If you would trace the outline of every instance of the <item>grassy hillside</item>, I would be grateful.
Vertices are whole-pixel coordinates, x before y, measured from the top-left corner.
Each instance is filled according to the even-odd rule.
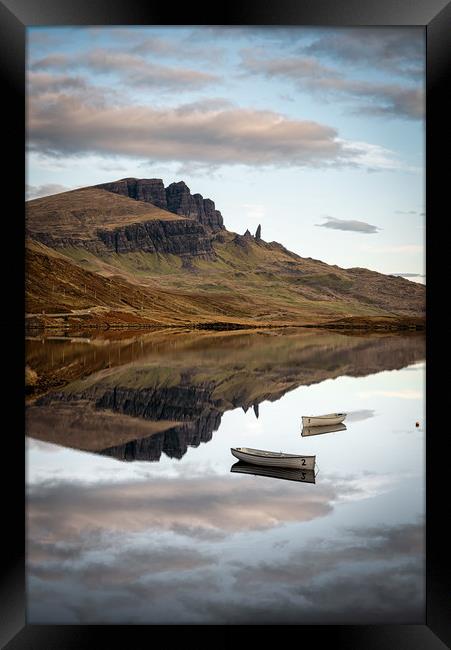
[[[360,268],[344,269],[292,253],[276,242],[270,243],[223,230],[215,233],[200,230],[211,246],[209,255],[146,252],[140,249],[116,253],[104,246],[84,246],[86,239],[95,240],[97,229],[112,229],[151,220],[176,220],[192,221],[145,203],[96,188],[85,188],[28,202],[27,213],[29,241],[27,248],[27,312],[31,315],[27,323],[51,325],[99,325],[152,324],[172,325],[191,324],[256,325],[319,324],[331,321],[349,324],[349,319],[358,318],[369,324],[401,321],[405,324],[425,322],[425,287],[400,277],[389,276]],[[67,238],[70,243],[51,248],[32,240],[39,232]]]
[[[88,239],[95,237],[97,229],[112,229],[118,226],[152,220],[182,220],[186,218],[163,210],[149,203],[138,201],[97,188],[89,187],[35,199],[27,202],[27,229],[30,236],[36,233],[48,233],[54,236],[69,236],[73,238]]]

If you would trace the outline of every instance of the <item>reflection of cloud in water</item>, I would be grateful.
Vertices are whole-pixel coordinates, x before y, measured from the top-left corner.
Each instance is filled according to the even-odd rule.
[[[363,409],[361,410],[351,411],[347,413],[345,422],[351,422],[362,421],[371,418],[375,416],[375,411],[371,409]]]
[[[129,623],[259,623],[264,622],[359,623],[398,622],[421,623],[424,602],[423,565],[424,544],[423,527],[420,523],[394,526],[357,527],[343,531],[333,539],[321,538],[287,552],[287,541],[270,544],[273,552],[265,559],[235,560],[223,551],[220,538],[210,534],[204,525],[187,530],[172,528],[176,535],[148,530],[149,522],[143,514],[137,495],[124,485],[128,501],[133,509],[134,529],[128,530],[130,522],[122,522],[122,513],[117,513],[121,524],[111,531],[111,512],[105,516],[103,498],[105,487],[93,487],[89,521],[83,518],[74,506],[79,502],[86,511],[84,499],[92,488],[86,485],[73,486],[76,494],[69,513],[64,509],[66,485],[62,490],[63,498],[57,498],[63,486],[55,482],[52,486],[39,486],[31,503],[31,531],[27,552],[29,574],[30,618],[32,622]],[[196,537],[196,547],[191,546],[177,538],[178,534]],[[242,519],[233,522],[228,518],[229,533],[242,526]],[[168,526],[157,511],[156,526]],[[224,493],[219,509],[227,516]],[[299,498],[300,491],[294,490],[292,502]],[[48,513],[42,508],[46,498],[49,503]],[[114,489],[111,496],[118,498],[120,491]],[[172,499],[163,499],[170,510]],[[157,500],[164,497],[157,488]],[[327,501],[327,495],[323,493],[321,499]]]
[[[196,535],[198,531],[212,532],[222,537],[236,532],[267,529],[289,522],[300,522],[322,517],[331,512],[334,502],[347,496],[358,496],[359,488],[353,485],[348,488],[346,482],[341,482],[338,489],[329,481],[320,486],[309,486],[288,482],[276,482],[270,479],[257,480],[246,476],[234,476],[227,480],[215,475],[192,478],[174,478],[161,477],[151,481],[115,482],[96,484],[73,483],[64,481],[44,482],[31,488],[28,497],[28,513],[32,534],[39,539],[44,533],[52,539],[64,538],[71,531],[80,532],[87,528],[99,528],[112,531],[135,532],[153,528],[178,531]]]
[[[235,564],[235,574],[238,588],[250,596],[255,592],[256,585],[267,585],[303,598],[302,612],[298,615],[300,620],[305,618],[312,622],[322,622],[327,611],[327,622],[345,623],[385,622],[396,620],[400,622],[422,622],[424,617],[424,554],[425,548],[424,527],[421,522],[390,527],[385,526],[352,529],[350,537],[332,540],[324,539],[313,540],[310,548],[304,548],[294,551],[282,560],[260,562],[255,565]],[[297,616],[292,606],[278,615],[287,622]],[[241,616],[246,617],[245,608]],[[240,620],[239,612],[235,612]]]
[[[38,541],[44,539],[49,543],[66,543],[93,531],[98,534],[136,534],[151,530],[167,531],[197,539],[221,539],[235,533],[269,529],[288,523],[306,522],[329,514],[337,502],[356,501],[384,493],[391,489],[396,480],[393,476],[366,472],[361,475],[323,475],[320,484],[315,485],[286,481],[275,481],[269,478],[234,475],[229,478],[213,474],[198,475],[192,478],[160,476],[151,480],[115,481],[96,483],[50,479],[30,486],[27,497],[30,540]]]

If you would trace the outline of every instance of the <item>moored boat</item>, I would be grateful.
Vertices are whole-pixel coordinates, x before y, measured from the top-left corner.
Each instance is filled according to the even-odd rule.
[[[306,426],[302,427],[301,436],[305,437],[315,435],[329,433],[348,430],[347,428],[342,422],[341,424],[333,425]]]
[[[303,426],[319,426],[332,425],[339,424],[343,422],[347,414],[345,413],[333,413],[329,414],[315,416],[302,416],[302,420]]]
[[[238,461],[231,467],[230,471],[233,473],[240,473],[279,479],[315,484],[315,471],[312,469],[302,469],[278,467],[252,465],[242,461]]]
[[[237,459],[253,465],[302,469],[314,469],[316,456],[308,456],[292,454],[255,449],[244,447],[237,448],[231,448],[231,452]]]

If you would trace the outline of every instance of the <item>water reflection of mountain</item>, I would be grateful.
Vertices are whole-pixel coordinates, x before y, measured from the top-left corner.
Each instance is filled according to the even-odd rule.
[[[28,366],[51,385],[54,377],[69,383],[34,400],[27,408],[27,432],[29,436],[58,444],[112,456],[121,460],[158,460],[162,453],[180,459],[187,450],[209,440],[220,425],[223,413],[234,408],[253,409],[258,418],[258,405],[264,400],[275,401],[293,389],[343,375],[362,376],[389,369],[398,369],[424,359],[425,353],[424,337],[416,335],[372,335],[344,336],[338,333],[291,330],[279,334],[262,332],[200,335],[188,332],[148,334],[142,337],[115,341],[64,342],[58,341],[28,342]]]
[[[185,423],[168,429],[164,432],[155,434],[148,438],[133,440],[121,445],[102,450],[103,454],[113,456],[121,460],[159,460],[162,452],[172,458],[181,458],[187,451],[189,447],[197,447],[202,442],[208,442],[212,437],[212,433],[220,427],[222,413],[221,405],[213,396],[215,384],[211,382],[206,382],[200,385],[189,385],[187,377],[181,377],[181,385],[160,389],[140,389],[133,391],[119,387],[106,391],[96,404],[101,409],[107,409],[147,420],[168,421],[181,421]]]

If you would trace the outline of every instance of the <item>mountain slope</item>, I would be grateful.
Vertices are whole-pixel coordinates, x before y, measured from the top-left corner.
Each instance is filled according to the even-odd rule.
[[[128,224],[157,219],[170,220],[186,219],[151,204],[123,197],[102,189],[89,187],[27,201],[27,226],[30,236],[41,234],[54,234],[62,238],[67,237],[84,240],[95,236],[98,229],[111,229]]]
[[[27,311],[31,313],[58,312],[102,307],[104,320],[108,308],[125,312],[134,319],[167,323],[235,322],[239,324],[312,324],[354,317],[418,322],[425,315],[425,287],[400,277],[388,276],[365,269],[344,269],[294,254],[276,242],[269,243],[247,232],[242,236],[202,222],[205,212],[195,212],[193,206],[204,205],[206,200],[194,202],[185,183],[180,183],[167,194],[153,179],[126,179],[98,188],[85,188],[27,202],[27,226],[30,239],[30,270],[33,276],[28,279]],[[56,250],[59,257],[57,275],[62,282],[66,276],[77,276],[77,282],[68,282],[62,298],[60,288],[49,291],[48,266],[55,265],[55,259],[49,260]],[[160,203],[178,210],[177,214],[152,204],[148,199],[154,197],[157,186]],[[100,283],[96,294],[76,291],[70,288]],[[125,191],[139,195],[144,201],[120,194]],[[99,289],[107,277],[110,289]],[[182,199],[175,203],[174,195],[181,190]],[[156,304],[151,296],[158,296],[160,303]],[[179,213],[186,208],[187,215]]]

